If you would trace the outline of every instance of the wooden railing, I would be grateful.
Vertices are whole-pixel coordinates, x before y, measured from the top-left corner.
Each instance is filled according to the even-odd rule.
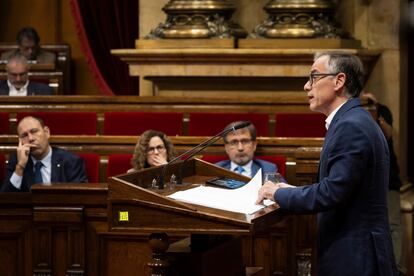
[[[312,181],[316,175],[319,153],[323,142],[323,138],[305,138],[259,137],[256,155],[281,155],[286,157],[286,177],[289,182],[294,183],[303,183],[307,181]],[[52,145],[61,147],[69,151],[77,153],[96,153],[100,155],[100,182],[106,182],[106,171],[108,159],[108,155],[119,153],[133,153],[138,137],[132,136],[69,136],[52,136],[49,141]],[[195,146],[209,138],[205,137],[179,136],[170,138],[179,154]],[[14,135],[4,135],[0,137],[0,154],[8,155],[16,150],[18,138]],[[220,140],[196,156],[202,156],[203,154],[220,155],[225,155],[223,142]]]

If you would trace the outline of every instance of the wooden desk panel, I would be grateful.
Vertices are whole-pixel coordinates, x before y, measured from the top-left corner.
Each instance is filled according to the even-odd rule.
[[[148,245],[148,232],[142,231],[138,228],[134,231],[112,231],[109,226],[108,188],[106,184],[57,184],[52,186],[34,185],[31,193],[0,193],[0,255],[2,259],[1,275],[86,275],[90,276],[115,275],[149,275],[147,264],[151,259],[151,252]],[[287,255],[291,260],[295,260],[295,232],[290,228],[294,226],[293,217],[288,217],[270,226],[271,235],[265,231],[257,231],[254,237],[245,239],[243,243],[243,254],[246,265],[250,266],[254,263],[262,264],[267,267],[260,275],[270,276],[275,271],[284,275],[296,275],[295,264],[286,261]],[[177,241],[185,236],[179,235],[171,235],[171,242]],[[267,252],[264,248],[270,249],[270,256]]]

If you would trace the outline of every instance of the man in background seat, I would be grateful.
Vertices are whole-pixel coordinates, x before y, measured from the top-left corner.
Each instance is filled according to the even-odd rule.
[[[39,42],[40,44],[40,38],[37,32],[34,28],[30,27],[25,27],[18,32],[17,37],[17,43],[18,47],[17,49],[4,52],[1,56],[1,60],[8,60],[14,53],[19,53],[25,56],[27,60],[33,63],[38,63],[55,64],[56,58],[55,54],[53,52],[47,51],[41,48]]]
[[[85,170],[85,165],[82,159],[76,155],[56,147],[51,147],[49,143],[50,133],[49,129],[44,123],[42,119],[30,116],[28,116],[19,121],[17,128],[17,132],[19,141],[17,148],[16,153],[11,155],[7,167],[5,179],[0,191],[5,192],[30,192],[32,184],[41,183],[81,183],[88,182]]]
[[[278,171],[277,165],[260,159],[254,159],[254,155],[256,150],[257,144],[256,140],[257,136],[256,128],[252,123],[249,126],[227,133],[223,138],[225,146],[225,150],[230,160],[224,160],[216,163],[217,166],[236,172],[249,177],[253,177],[261,168],[263,177],[266,173],[277,173]],[[239,122],[233,122],[226,126],[226,129],[243,122],[237,121]]]
[[[0,81],[0,95],[17,96],[44,95],[53,95],[53,89],[45,84],[33,82],[30,81],[28,75],[29,68],[28,63],[26,57],[19,53],[13,53],[8,60],[6,67],[7,76],[7,80]]]

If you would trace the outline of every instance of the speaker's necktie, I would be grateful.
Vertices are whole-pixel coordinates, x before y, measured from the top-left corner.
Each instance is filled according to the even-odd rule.
[[[33,182],[34,184],[39,183],[43,183],[43,181],[41,171],[42,166],[43,168],[43,163],[39,161],[37,163],[36,161],[35,167],[34,178],[34,182]]]

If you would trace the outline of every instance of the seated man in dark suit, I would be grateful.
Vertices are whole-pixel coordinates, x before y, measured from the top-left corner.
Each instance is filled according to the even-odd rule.
[[[267,173],[277,173],[278,169],[275,164],[259,159],[253,159],[257,144],[256,138],[257,134],[255,126],[251,124],[247,127],[230,132],[223,137],[226,152],[228,155],[230,160],[224,160],[216,163],[216,165],[252,178],[257,173],[259,169],[262,169],[262,177]],[[236,124],[243,123],[241,122],[234,122],[225,127],[229,128]],[[286,182],[283,178],[282,181]]]
[[[19,96],[42,95],[53,95],[53,89],[47,85],[40,83],[33,82],[29,81],[28,74],[28,65],[27,60],[24,56],[19,53],[15,53],[9,58],[6,66],[7,76],[7,80],[0,81],[0,95]]]
[[[11,155],[7,167],[5,179],[1,189],[2,192],[29,192],[33,184],[38,183],[56,183],[60,182],[69,183],[81,183],[88,182],[85,170],[85,165],[82,159],[75,155],[57,147],[51,147],[49,144],[50,130],[40,118],[36,118],[31,116],[28,116],[19,121],[17,128],[19,143],[15,154]]]
[[[54,64],[56,60],[56,57],[54,53],[49,51],[43,50],[40,46],[39,41],[40,43],[40,38],[38,34],[34,28],[30,27],[25,27],[18,32],[17,37],[17,41],[18,49],[5,52],[1,54],[1,60],[8,60],[14,53],[19,53],[25,56],[28,61],[35,63],[49,63]]]

